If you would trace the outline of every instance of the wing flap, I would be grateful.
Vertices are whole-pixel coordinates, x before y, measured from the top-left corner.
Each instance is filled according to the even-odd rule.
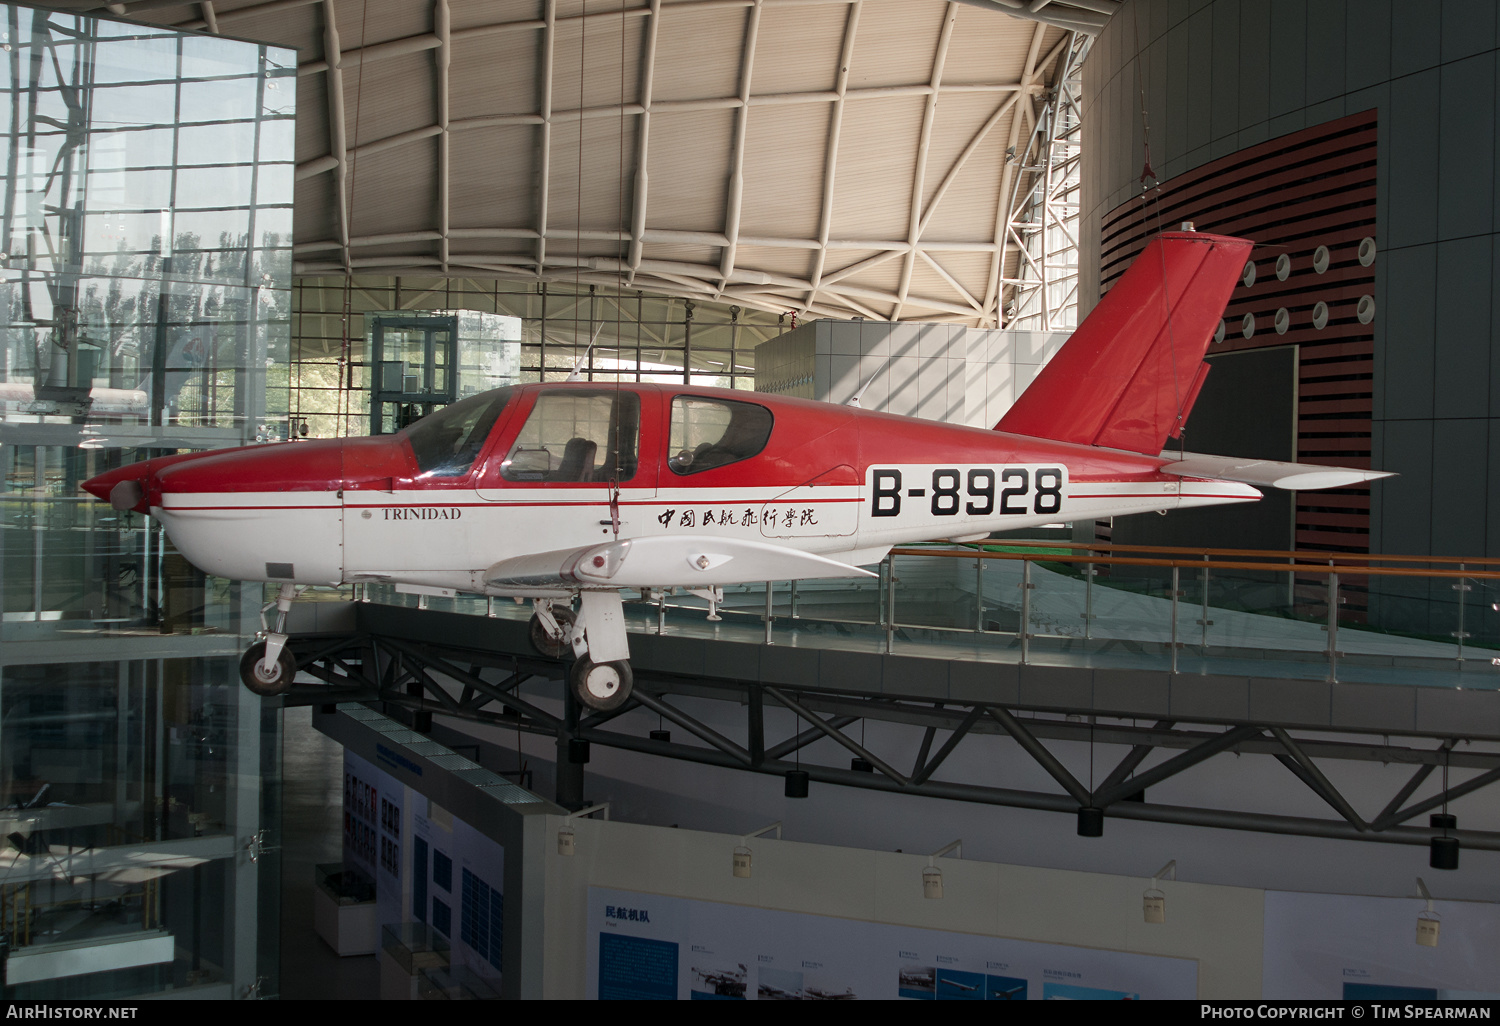
[[[519,556],[499,561],[484,571],[485,588],[495,590],[569,587],[648,588],[737,584],[774,580],[841,577],[873,577],[877,574],[837,560],[762,541],[691,535],[621,540],[582,548]]]

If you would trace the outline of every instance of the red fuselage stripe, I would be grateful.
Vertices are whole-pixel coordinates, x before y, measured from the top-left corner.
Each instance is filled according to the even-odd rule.
[[[503,500],[488,502],[453,502],[431,501],[407,503],[300,505],[172,506],[160,507],[166,512],[178,513],[208,511],[241,511],[375,509],[414,509],[435,507],[452,508],[508,508],[531,507],[610,506],[609,500],[603,497],[591,499],[519,502]],[[662,499],[621,501],[620,506],[642,506],[679,507],[684,504],[721,505],[861,503],[867,501],[862,498],[790,499],[777,498],[769,499],[704,499],[690,498],[667,500]]]
[[[602,497],[585,499],[542,501],[517,501],[502,499],[486,502],[457,502],[429,501],[409,503],[354,503],[318,505],[227,505],[205,506],[162,506],[164,512],[177,513],[220,511],[326,510],[446,507],[451,508],[515,508],[534,507],[609,506],[608,499]],[[664,507],[691,504],[733,505],[864,503],[866,498],[701,498],[684,497],[671,499],[624,500],[619,506],[649,506]],[[1230,498],[1240,499],[1249,497],[1239,494],[1229,494],[1166,491],[1147,493],[1069,494],[1068,499]]]
[[[262,511],[283,510],[287,511],[302,510],[337,510],[344,508],[337,504],[327,505],[309,505],[243,506],[161,506],[162,512],[175,513],[210,511]]]

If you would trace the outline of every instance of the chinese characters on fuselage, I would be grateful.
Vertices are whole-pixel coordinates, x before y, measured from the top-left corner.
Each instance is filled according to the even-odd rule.
[[[670,529],[688,529],[702,527],[727,526],[750,527],[763,526],[767,528],[778,526],[785,529],[818,525],[817,512],[811,508],[786,508],[759,512],[751,507],[712,507],[701,511],[691,508],[668,508],[654,518],[664,527]]]

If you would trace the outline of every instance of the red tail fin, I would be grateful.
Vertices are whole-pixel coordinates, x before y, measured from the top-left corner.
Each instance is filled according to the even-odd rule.
[[[1178,434],[1201,384],[1202,360],[1251,249],[1250,240],[1191,232],[1159,234],[1147,247],[1002,419],[995,430],[1158,455],[1169,436]]]

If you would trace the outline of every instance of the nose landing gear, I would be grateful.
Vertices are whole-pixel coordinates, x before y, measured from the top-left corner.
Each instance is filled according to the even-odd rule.
[[[262,697],[272,697],[287,693],[297,672],[296,659],[283,645],[267,666],[266,659],[269,646],[266,641],[254,643],[244,654],[240,664],[240,673],[242,681],[251,692]]]
[[[248,649],[242,658],[239,669],[242,681],[250,691],[263,697],[272,697],[286,693],[290,688],[297,671],[296,660],[286,648],[288,637],[285,631],[286,620],[291,604],[301,589],[291,584],[282,584],[275,605],[277,612],[274,631],[263,631],[264,640],[258,641]],[[269,605],[262,612],[262,623],[264,627],[264,615]]]
[[[575,696],[586,707],[601,711],[613,710],[624,704],[633,688],[633,675],[629,663],[629,649],[623,621],[623,604],[618,590],[604,591],[582,591],[579,596],[579,609],[576,613],[547,599],[533,599],[534,612],[530,622],[530,638],[537,651],[553,658],[562,658],[570,648],[576,659],[569,671],[569,682]]]

